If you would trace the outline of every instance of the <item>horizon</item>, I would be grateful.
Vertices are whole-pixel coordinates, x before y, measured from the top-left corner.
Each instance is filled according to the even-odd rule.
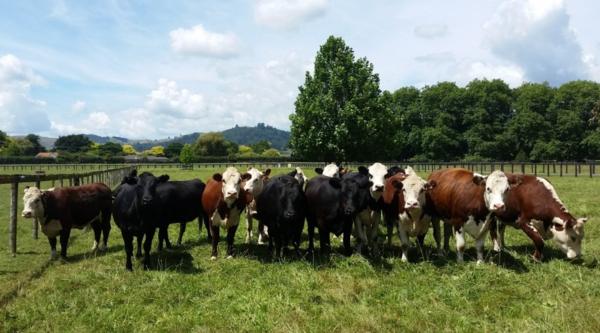
[[[167,4],[134,4],[119,2],[91,4],[57,0],[26,3],[1,3],[0,8],[0,128],[12,136],[33,133],[46,137],[84,133],[140,140],[156,140],[197,132],[220,131],[238,126],[254,126],[260,122],[288,132],[299,85],[303,85],[305,72],[311,71],[316,53],[329,35],[341,36],[353,50],[356,58],[367,57],[380,77],[380,89],[393,91],[404,86],[421,87],[451,80],[461,86],[474,79],[502,79],[514,88],[525,82],[547,82],[553,86],[579,79],[600,81],[600,38],[595,35],[595,13],[600,12],[600,3],[552,0],[457,2],[426,1],[417,3],[386,1],[366,5],[358,1],[300,0],[278,1],[268,0],[203,3],[180,1]]]

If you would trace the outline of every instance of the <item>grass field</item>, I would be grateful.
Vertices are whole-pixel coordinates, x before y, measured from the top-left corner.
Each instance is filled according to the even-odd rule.
[[[199,331],[312,331],[356,332],[375,331],[489,331],[600,332],[600,270],[597,264],[600,254],[599,195],[600,179],[566,177],[551,179],[565,204],[576,216],[589,216],[583,247],[585,262],[576,264],[566,261],[563,254],[550,242],[546,242],[545,261],[539,265],[528,258],[534,247],[520,231],[507,228],[507,251],[498,256],[489,251],[491,243],[486,240],[487,264],[476,266],[473,240],[468,238],[464,264],[456,264],[453,249],[447,259],[433,257],[424,262],[414,249],[407,264],[400,262],[398,242],[377,261],[354,254],[348,258],[336,253],[330,258],[286,259],[274,262],[267,260],[265,246],[243,244],[246,222],[242,221],[236,237],[237,256],[229,261],[224,258],[225,242],[222,237],[219,260],[210,262],[210,246],[206,241],[206,229],[199,235],[196,221],[189,224],[182,247],[153,254],[154,270],[142,271],[140,262],[134,263],[134,273],[125,271],[123,246],[119,229],[113,225],[108,252],[97,255],[90,253],[94,233],[73,232],[67,261],[48,262],[49,247],[45,236],[33,241],[30,221],[19,218],[18,254],[14,259],[8,253],[8,186],[0,185],[0,290],[0,331],[118,332],[145,331],[176,332]],[[215,170],[202,169],[189,171],[167,170],[172,179],[208,178]],[[170,227],[170,239],[176,240],[177,225]],[[425,243],[431,248],[433,241],[430,232]],[[334,248],[341,246],[337,240],[333,240]],[[273,170],[274,174],[288,170]],[[162,170],[151,170],[160,175]]]

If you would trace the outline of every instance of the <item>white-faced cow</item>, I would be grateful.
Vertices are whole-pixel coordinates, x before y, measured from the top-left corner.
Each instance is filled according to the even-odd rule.
[[[374,255],[378,254],[378,249],[377,238],[379,225],[381,218],[381,205],[380,200],[384,191],[385,179],[388,170],[386,166],[380,163],[375,163],[368,167],[368,176],[371,183],[369,190],[370,197],[369,203],[363,210],[359,212],[354,220],[354,231],[357,242],[356,250],[360,254],[363,246],[368,246],[372,251]]]
[[[295,178],[298,182],[301,188],[304,189],[304,185],[307,183],[308,179],[301,168],[299,167],[297,167],[291,172],[287,174]]]
[[[477,263],[483,263],[483,248],[485,235],[489,229],[492,218],[491,213],[500,212],[505,208],[504,202],[509,186],[508,177],[501,171],[494,171],[489,176],[485,177],[465,169],[455,168],[433,171],[427,181],[433,188],[427,192],[427,213],[433,217],[434,236],[439,250],[440,238],[439,225],[437,221],[441,219],[454,229],[456,239],[457,255],[457,261],[462,263],[465,244],[464,231],[468,233],[476,240]],[[446,236],[445,243],[446,248],[449,235]]]
[[[266,169],[263,173],[254,167],[250,167],[247,172],[251,177],[246,181],[243,189],[248,197],[246,200],[249,201],[246,210],[247,229],[246,232],[246,243],[251,243],[253,236],[253,218],[257,215],[256,203],[255,199],[262,191],[266,182],[267,182],[271,171],[271,169]],[[259,234],[258,239],[258,244],[264,244],[268,237],[268,230],[260,220],[258,226],[258,230]]]
[[[96,183],[79,186],[59,188],[49,191],[42,191],[35,187],[26,188],[24,196],[24,208],[21,216],[28,218],[37,218],[40,222],[43,232],[47,235],[51,248],[51,254],[52,258],[56,257],[56,236],[60,235],[61,251],[61,257],[66,258],[69,237],[72,228],[82,229],[90,225],[94,231],[95,240],[92,250],[100,249],[101,250],[106,248],[111,227],[110,223],[112,198],[110,188],[101,183]],[[103,242],[99,243],[101,235],[103,235]]]
[[[505,201],[506,210],[495,213],[498,220],[499,239],[496,235],[496,229],[492,228],[490,233],[493,241],[495,250],[500,252],[504,243],[504,230],[506,224],[522,229],[533,242],[535,246],[534,259],[538,261],[543,258],[544,239],[554,239],[560,250],[566,254],[567,258],[572,259],[581,256],[581,245],[584,234],[584,225],[587,219],[583,218],[576,219],[567,209],[558,196],[556,191],[550,182],[543,178],[530,175],[523,175],[507,174],[510,181],[516,184],[507,194]]]
[[[406,262],[408,249],[410,244],[409,237],[416,237],[420,249],[423,249],[424,243],[424,238],[430,226],[431,218],[426,212],[427,207],[426,192],[433,188],[432,182],[427,182],[417,175],[411,167],[407,167],[402,173],[398,173],[391,177],[387,178],[383,199],[384,203],[384,213],[386,216],[386,220],[391,219],[397,226],[399,239],[400,237],[402,256],[402,261]]]
[[[228,246],[227,250],[228,258],[232,258],[233,254],[233,245],[235,234],[239,224],[240,214],[248,203],[241,190],[243,186],[242,182],[250,178],[249,174],[241,175],[235,167],[228,167],[222,175],[218,173],[214,174],[212,178],[208,180],[204,191],[202,195],[202,206],[204,210],[206,219],[208,219],[212,236],[212,245],[211,260],[216,260],[217,256],[217,250],[219,239],[219,231],[221,227],[227,230],[227,242]]]

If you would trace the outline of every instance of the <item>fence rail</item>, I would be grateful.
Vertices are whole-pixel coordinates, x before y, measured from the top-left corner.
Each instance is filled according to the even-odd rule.
[[[97,182],[103,183],[112,188],[118,184],[124,176],[136,167],[132,165],[125,166],[121,165],[120,167],[90,172],[65,174],[53,174],[47,175],[43,174],[15,175],[0,175],[0,184],[10,184],[11,196],[9,228],[9,249],[14,257],[17,251],[17,224],[19,184],[26,183],[30,183],[39,188],[42,182],[51,182],[51,187],[61,186],[62,187],[66,185],[71,186],[75,186]],[[32,226],[32,237],[37,240],[38,237],[39,224],[37,219],[33,219]]]

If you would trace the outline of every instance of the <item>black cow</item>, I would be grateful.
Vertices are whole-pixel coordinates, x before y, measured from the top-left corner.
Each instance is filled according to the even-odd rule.
[[[150,173],[144,172],[139,177],[139,181],[142,185],[144,190],[142,202],[148,213],[152,213],[155,226],[159,228],[159,236],[158,251],[162,250],[163,240],[167,248],[171,247],[168,237],[168,225],[174,223],[180,223],[180,230],[177,243],[181,244],[186,223],[197,218],[199,223],[199,231],[202,227],[203,212],[201,200],[205,185],[202,181],[196,179],[187,181],[168,181],[169,175],[163,175],[157,178]]]
[[[288,175],[281,175],[271,179],[265,185],[262,191],[256,199],[258,219],[268,227],[269,233],[269,253],[272,253],[274,241],[276,250],[276,257],[280,257],[282,245],[285,249],[290,241],[293,243],[296,253],[299,254],[300,239],[304,225],[304,221],[306,213],[306,202],[302,187],[294,176]]]
[[[114,198],[112,209],[114,221],[121,231],[124,243],[126,255],[126,270],[132,270],[132,263],[131,258],[133,254],[133,236],[137,237],[137,248],[136,257],[142,257],[141,244],[144,235],[147,235],[146,240],[144,266],[148,268],[149,260],[149,254],[155,227],[148,219],[144,222],[144,217],[142,207],[143,186],[139,185],[137,177],[133,175],[124,178]]]
[[[346,255],[351,255],[350,238],[353,221],[357,213],[366,208],[369,202],[369,188],[371,184],[368,177],[368,170],[362,165],[357,173],[348,173],[340,179],[323,176],[317,176],[308,181],[306,188],[308,233],[309,243],[309,252],[314,251],[314,228],[318,226],[320,238],[321,252],[327,252],[330,247],[329,232],[339,235],[343,233],[343,242]]]

